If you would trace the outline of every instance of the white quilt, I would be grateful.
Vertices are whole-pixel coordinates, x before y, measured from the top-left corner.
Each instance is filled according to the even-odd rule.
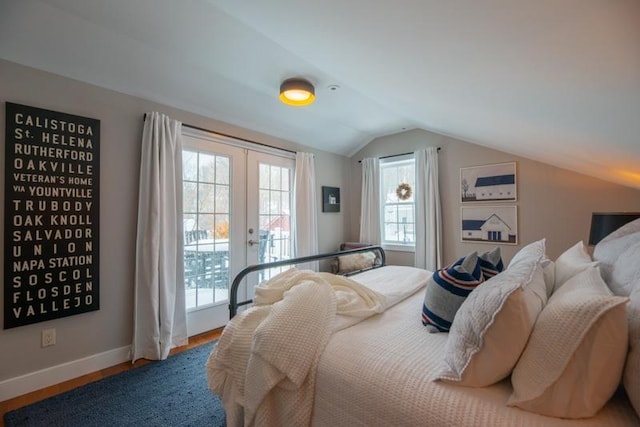
[[[593,418],[573,420],[548,417],[505,406],[512,390],[509,378],[490,387],[474,388],[430,381],[430,377],[441,361],[447,334],[431,334],[426,332],[420,321],[420,315],[424,294],[419,292],[380,315],[373,317],[332,335],[318,363],[315,400],[311,426],[401,426],[458,427],[535,427],[565,427],[640,426],[640,422],[623,393],[619,393]]]
[[[423,291],[430,273],[415,268],[389,266],[351,277],[376,292],[371,293],[349,281],[345,282],[335,276],[310,276],[300,282],[294,279],[295,273],[258,290],[258,305],[238,315],[226,328],[208,363],[208,377],[212,390],[223,398],[229,426],[253,425],[314,426],[428,426],[432,427],[535,426],[567,427],[640,426],[640,421],[623,393],[619,393],[593,418],[574,420],[547,417],[505,405],[512,391],[509,379],[489,387],[469,388],[430,380],[431,374],[440,362],[447,334],[427,334],[420,321]],[[337,314],[342,310],[356,315],[351,317]]]
[[[283,425],[292,426],[309,424],[313,403],[317,362],[331,334],[385,310],[419,288],[420,284],[403,287],[389,285],[388,297],[347,278],[326,273],[317,273],[292,269],[257,287],[254,306],[238,315],[228,324],[207,363],[209,387],[222,398],[227,414],[227,425]],[[371,281],[383,280],[385,276],[375,273],[368,276]],[[392,269],[387,273],[389,278],[396,277],[398,271]]]

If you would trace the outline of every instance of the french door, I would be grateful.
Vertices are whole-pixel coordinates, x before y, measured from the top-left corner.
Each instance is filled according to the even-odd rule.
[[[286,259],[292,256],[291,206],[295,162],[291,156],[286,157],[252,149],[245,142],[187,128],[183,133],[183,212],[185,284],[188,332],[190,336],[223,326],[228,320],[229,285],[237,273],[248,265]],[[256,284],[271,277],[275,272],[265,271],[250,275],[240,289],[239,300],[250,297]]]

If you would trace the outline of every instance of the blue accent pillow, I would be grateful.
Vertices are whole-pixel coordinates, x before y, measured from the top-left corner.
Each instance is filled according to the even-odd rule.
[[[471,291],[481,284],[484,280],[477,252],[473,252],[465,257],[461,258],[448,267],[435,271],[427,284],[422,312],[422,322],[430,332],[448,332],[457,311]]]
[[[504,265],[501,258],[500,249],[501,248],[497,247],[490,251],[484,253],[480,255],[478,260],[482,271],[483,276],[485,281],[496,275],[504,270]]]

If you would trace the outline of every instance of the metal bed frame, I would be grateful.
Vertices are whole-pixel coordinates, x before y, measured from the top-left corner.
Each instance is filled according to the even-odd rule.
[[[355,253],[377,251],[379,254],[379,258],[372,267],[365,269],[356,271],[346,274],[346,276],[381,267],[386,264],[386,256],[382,246],[367,246],[364,247],[331,253],[320,254],[295,258],[267,263],[251,265],[245,268],[236,275],[231,286],[229,308],[230,319],[236,315],[239,307],[252,303],[252,299],[239,302],[237,295],[241,281],[250,273],[277,267],[306,263],[325,259],[334,258]]]

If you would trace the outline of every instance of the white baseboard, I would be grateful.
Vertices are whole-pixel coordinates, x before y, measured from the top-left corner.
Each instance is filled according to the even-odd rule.
[[[131,360],[130,353],[130,346],[126,346],[55,366],[6,380],[0,381],[0,402],[34,391],[110,367]]]

